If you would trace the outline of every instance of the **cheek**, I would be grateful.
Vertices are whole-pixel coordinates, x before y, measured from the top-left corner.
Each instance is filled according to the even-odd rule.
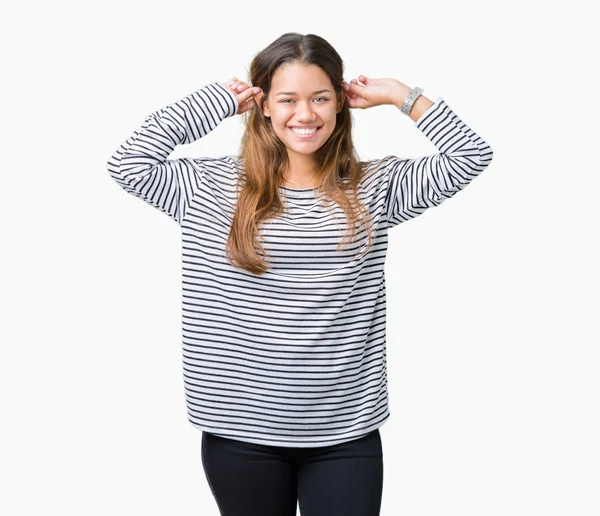
[[[270,116],[272,124],[278,133],[284,133],[288,130],[287,127],[294,118],[294,111],[292,108],[278,107],[270,110]],[[332,104],[328,106],[322,106],[318,109],[315,109],[316,116],[325,124],[335,126],[337,117],[335,106]]]

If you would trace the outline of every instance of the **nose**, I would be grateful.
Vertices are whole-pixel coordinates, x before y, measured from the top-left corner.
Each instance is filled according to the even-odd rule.
[[[314,114],[312,110],[312,106],[311,103],[298,102],[296,110],[296,118],[299,123],[309,123],[314,121]]]

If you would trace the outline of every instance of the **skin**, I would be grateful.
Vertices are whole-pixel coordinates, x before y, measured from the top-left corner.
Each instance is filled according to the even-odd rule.
[[[345,98],[337,102],[332,83],[326,73],[320,68],[314,65],[303,65],[296,63],[286,63],[278,68],[272,78],[270,95],[264,102],[264,115],[271,118],[272,126],[277,136],[286,145],[289,161],[289,169],[285,177],[287,183],[301,188],[314,186],[314,168],[315,164],[314,153],[325,144],[335,129],[337,113],[341,110]],[[319,128],[311,139],[304,139],[296,135],[291,127],[315,126]],[[293,92],[293,94],[279,94],[282,92]],[[317,93],[313,92],[327,90]]]
[[[270,97],[265,100],[263,114],[270,118],[275,133],[285,145],[288,152],[290,166],[285,177],[285,184],[298,188],[309,188],[315,186],[314,171],[314,154],[330,137],[335,127],[337,114],[346,101],[350,108],[365,109],[380,105],[391,104],[399,108],[412,88],[393,78],[370,79],[363,75],[342,84],[343,88],[341,99],[337,102],[331,81],[325,72],[315,65],[304,65],[297,63],[286,63],[278,68],[272,78]],[[221,83],[235,94],[238,100],[238,115],[251,109],[258,108],[263,92],[233,77],[229,81]],[[409,117],[415,121],[434,103],[422,94],[414,103]],[[310,139],[299,138],[291,129],[292,126],[319,126],[317,133]],[[276,95],[281,92],[294,92],[295,94]],[[330,90],[315,94],[319,90]]]

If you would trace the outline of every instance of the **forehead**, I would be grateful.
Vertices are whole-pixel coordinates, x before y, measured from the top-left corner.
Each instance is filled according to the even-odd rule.
[[[331,81],[328,76],[322,69],[315,65],[303,65],[296,63],[285,63],[277,69],[272,78],[271,85],[271,89],[275,94],[280,91],[292,91],[301,94],[311,95],[313,91],[323,89],[332,89]]]

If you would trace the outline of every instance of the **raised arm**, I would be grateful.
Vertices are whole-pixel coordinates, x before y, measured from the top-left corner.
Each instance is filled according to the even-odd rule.
[[[439,153],[416,158],[401,159],[395,156],[384,157],[388,185],[387,202],[388,227],[392,227],[415,217],[424,212],[427,208],[437,206],[464,188],[489,165],[493,157],[493,152],[489,144],[462,121],[440,96],[432,104],[425,97],[419,108],[425,110],[415,115],[415,125],[438,149]],[[418,98],[413,107],[417,107]]]
[[[177,145],[191,143],[209,133],[224,119],[235,115],[238,109],[238,101],[236,95],[218,82],[206,85],[176,102],[150,114],[139,128],[117,148],[108,160],[107,167],[109,174],[124,190],[166,213],[180,225],[202,179],[203,169],[198,159],[191,158],[167,159]]]

